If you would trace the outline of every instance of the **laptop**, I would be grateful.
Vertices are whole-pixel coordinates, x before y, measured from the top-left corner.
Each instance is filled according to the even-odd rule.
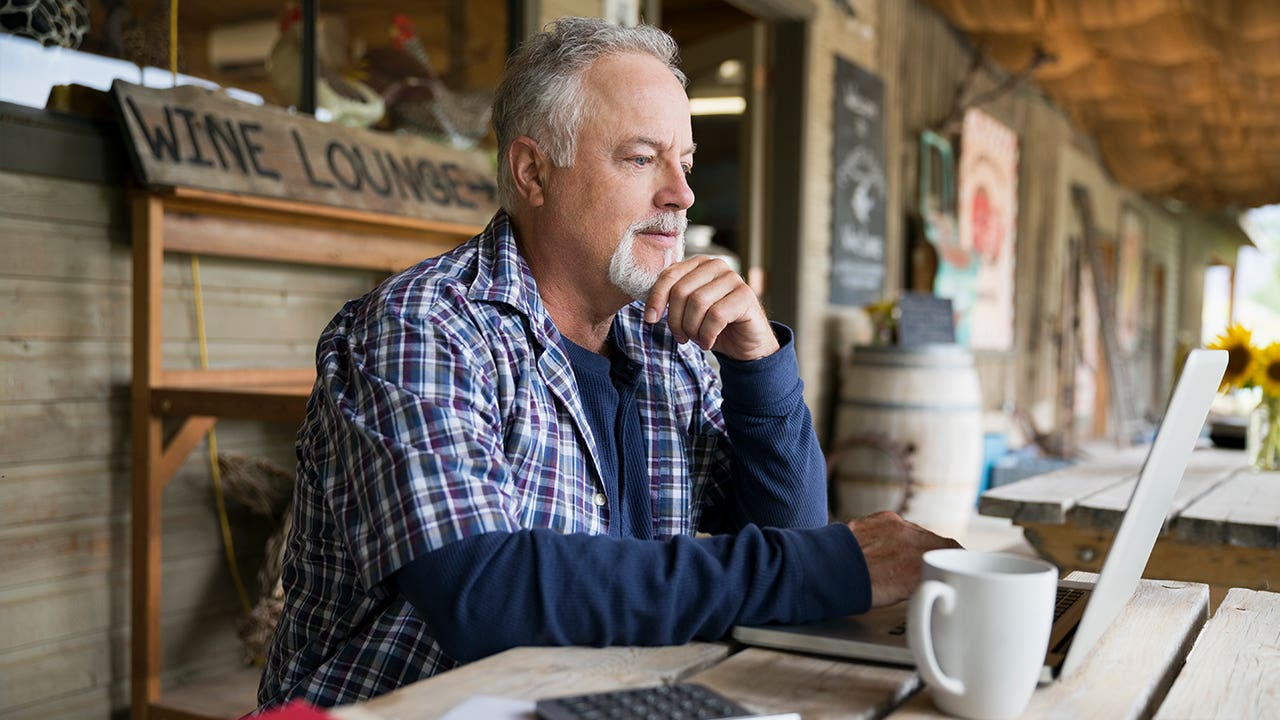
[[[1136,483],[1129,504],[1095,584],[1060,581],[1054,624],[1041,677],[1042,684],[1071,675],[1081,664],[1133,594],[1162,527],[1225,370],[1229,353],[1221,350],[1191,350]],[[743,644],[908,666],[915,664],[906,641],[906,602],[861,614],[806,625],[735,626],[731,636]]]

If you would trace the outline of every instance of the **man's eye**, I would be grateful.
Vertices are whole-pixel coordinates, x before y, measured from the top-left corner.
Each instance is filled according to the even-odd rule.
[[[692,174],[692,165],[688,164],[682,164],[682,168],[684,175],[688,176]]]
[[[653,158],[646,156],[637,156],[630,159],[633,163],[640,167],[644,167],[652,163]]]

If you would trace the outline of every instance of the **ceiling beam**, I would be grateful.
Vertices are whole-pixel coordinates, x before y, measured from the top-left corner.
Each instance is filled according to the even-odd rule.
[[[726,0],[727,3],[759,19],[773,21],[796,20],[806,20],[812,18],[816,13],[815,3],[811,0]]]

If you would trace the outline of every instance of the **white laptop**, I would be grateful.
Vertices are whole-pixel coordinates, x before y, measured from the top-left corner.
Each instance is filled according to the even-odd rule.
[[[1128,507],[1094,586],[1060,580],[1058,603],[1041,682],[1071,675],[1077,669],[1132,596],[1164,522],[1224,372],[1229,354],[1220,350],[1193,350],[1189,355],[1133,491]],[[805,625],[736,626],[732,637],[745,644],[826,655],[914,666],[905,631],[906,603],[864,613]]]

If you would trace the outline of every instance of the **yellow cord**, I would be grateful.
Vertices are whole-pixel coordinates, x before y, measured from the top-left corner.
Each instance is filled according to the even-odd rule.
[[[254,605],[248,599],[248,593],[244,591],[244,582],[239,575],[239,566],[236,561],[236,543],[232,538],[232,526],[227,518],[227,498],[223,497],[223,474],[218,467],[218,432],[210,427],[209,432],[209,472],[214,478],[214,500],[218,505],[218,523],[223,531],[223,547],[227,554],[227,567],[232,573],[232,583],[236,584],[236,591],[239,595],[245,612],[250,612]],[[200,342],[200,370],[209,370],[209,342],[205,337],[205,300],[200,289],[200,257],[191,255],[191,284],[196,296],[196,336]]]
[[[215,500],[228,568],[245,612],[251,612],[252,606],[239,571],[225,503],[220,469],[217,460],[217,447],[216,432],[212,427],[208,434],[208,444],[210,468],[215,495]],[[198,256],[192,254],[191,261],[198,341],[201,369],[209,369]],[[177,87],[178,65],[178,0],[171,0],[169,16],[169,65],[173,85]]]
[[[217,460],[217,449],[216,432],[212,427],[208,434],[208,441],[210,468],[215,495],[215,500],[227,563],[233,582],[246,613],[251,611],[252,607],[238,568],[225,502],[220,470]],[[192,254],[191,261],[198,342],[201,369],[208,369],[208,357],[198,256]]]
[[[171,0],[170,4],[169,23],[169,64],[171,72],[173,85],[177,86],[178,62],[178,0]]]

